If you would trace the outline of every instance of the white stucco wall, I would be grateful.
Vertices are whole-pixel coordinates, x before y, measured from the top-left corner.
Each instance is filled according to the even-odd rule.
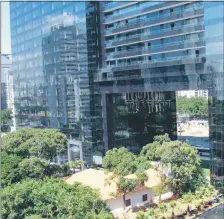
[[[128,207],[131,207],[140,206],[150,201],[152,197],[152,193],[151,189],[146,189],[144,190],[138,191],[133,193],[127,194],[125,198],[126,200],[131,199],[131,206]],[[123,202],[123,198],[121,195],[121,197],[114,199],[108,200],[107,203],[113,213],[119,212],[123,211],[123,206],[124,206]],[[144,202],[142,201],[142,197],[144,194],[148,194],[147,195],[148,200]]]

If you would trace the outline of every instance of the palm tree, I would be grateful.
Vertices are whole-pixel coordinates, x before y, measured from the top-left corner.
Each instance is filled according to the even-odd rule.
[[[154,209],[150,209],[147,214],[147,215],[152,217],[156,215],[156,213]]]
[[[143,211],[139,211],[137,214],[137,218],[135,219],[147,219],[145,213]]]
[[[201,188],[195,192],[196,197],[198,201],[198,207],[197,205],[198,210],[201,210],[201,205],[205,204],[204,203],[204,188]]]
[[[159,208],[163,215],[164,218],[164,215],[167,211],[167,206],[163,203],[159,205]]]
[[[188,204],[187,205],[187,211],[189,215],[190,212],[190,203],[192,202],[193,198],[192,192],[191,194],[190,192],[188,193],[183,194],[182,198],[184,203]]]
[[[176,217],[175,216],[174,211],[174,209],[176,206],[177,205],[175,201],[171,201],[170,204],[171,209],[172,207],[172,218]]]

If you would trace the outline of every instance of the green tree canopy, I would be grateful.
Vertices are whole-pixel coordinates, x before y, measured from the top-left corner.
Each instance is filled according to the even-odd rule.
[[[103,167],[108,170],[112,172],[117,175],[124,176],[131,174],[135,172],[137,168],[136,166],[135,159],[136,158],[134,154],[128,151],[129,150],[123,147],[122,147],[120,148],[115,148],[107,152],[105,157],[103,159]]]
[[[21,161],[22,161],[22,157],[20,157],[16,155],[12,154],[8,155],[7,153],[3,152],[1,152],[1,186],[4,187],[17,182],[21,180],[21,177],[18,173],[18,166]]]
[[[1,130],[2,132],[6,132],[10,131],[10,126],[11,126],[13,122],[12,111],[11,109],[4,109],[6,110],[2,110],[1,113]]]
[[[188,114],[192,116],[199,115],[208,115],[208,101],[206,98],[202,97],[193,97],[189,98],[185,97],[177,97],[176,100],[177,112],[183,114]]]
[[[46,172],[48,165],[48,163],[47,162],[36,157],[32,157],[30,158],[26,158],[21,161],[18,166],[18,171],[22,179],[30,179],[28,178],[35,179],[43,179],[46,175],[45,171]]]
[[[105,202],[100,200],[98,191],[94,190],[90,188],[77,183],[72,186],[66,183],[62,180],[56,179],[46,179],[42,181],[36,180],[32,180],[24,181],[20,183],[10,186],[6,188],[2,191],[2,218],[5,219],[11,218],[12,219],[35,218],[36,219],[46,218],[55,219],[74,219],[72,218],[81,219],[111,219],[113,218],[111,214],[107,208]]]
[[[54,158],[61,153],[65,152],[67,147],[67,141],[66,136],[57,130],[51,129],[38,129],[28,128],[24,128],[18,130],[15,132],[10,133],[2,138],[2,150],[10,154],[10,153],[27,158],[31,156],[36,156],[50,161]]]
[[[201,167],[201,162],[199,157],[195,148],[186,143],[185,143],[178,141],[170,141],[172,142],[168,142],[164,143],[163,148],[164,146],[164,151],[162,154],[161,162],[164,164],[170,164],[171,166],[172,180],[172,182],[171,182],[174,193],[179,194],[190,191],[194,191],[199,187],[205,183],[206,183],[206,181],[203,170]]]
[[[154,138],[154,142],[143,147],[142,152],[141,150],[141,155],[146,157],[149,160],[155,161],[159,161],[162,166],[171,167],[171,171],[172,177],[171,184],[173,192],[177,194],[181,194],[185,192],[191,191],[195,191],[199,187],[205,183],[206,181],[203,170],[201,167],[201,162],[197,153],[196,149],[188,144],[180,141],[171,141],[167,135],[162,136],[157,136]]]
[[[3,137],[2,144],[1,162],[2,168],[2,175],[1,179],[2,187],[4,187],[14,183],[17,183],[22,180],[27,179],[42,179],[47,176],[62,176],[69,171],[64,171],[62,166],[56,165],[52,165],[49,161],[66,149],[67,145],[67,140],[65,135],[56,130],[47,130],[37,129],[26,128],[20,129],[18,131],[10,133]]]

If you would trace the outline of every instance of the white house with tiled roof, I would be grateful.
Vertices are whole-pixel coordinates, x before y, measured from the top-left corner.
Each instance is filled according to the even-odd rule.
[[[66,183],[72,184],[75,182],[79,182],[85,185],[89,186],[94,189],[98,189],[100,192],[101,198],[106,201],[111,210],[114,215],[120,214],[123,210],[124,204],[122,194],[118,189],[116,185],[116,179],[110,181],[111,173],[106,173],[104,170],[88,169],[81,172],[77,173],[66,179]],[[126,207],[138,207],[143,205],[152,201],[152,187],[159,185],[160,181],[160,173],[153,169],[150,169],[146,171],[148,178],[144,186],[137,186],[133,192],[126,194],[125,201]],[[136,176],[134,174],[126,176],[126,178],[136,179]]]

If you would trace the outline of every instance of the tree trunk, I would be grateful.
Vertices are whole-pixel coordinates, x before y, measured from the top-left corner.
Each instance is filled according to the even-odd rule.
[[[123,195],[123,201],[124,205],[123,207],[125,210],[126,205],[125,200],[125,192]]]

